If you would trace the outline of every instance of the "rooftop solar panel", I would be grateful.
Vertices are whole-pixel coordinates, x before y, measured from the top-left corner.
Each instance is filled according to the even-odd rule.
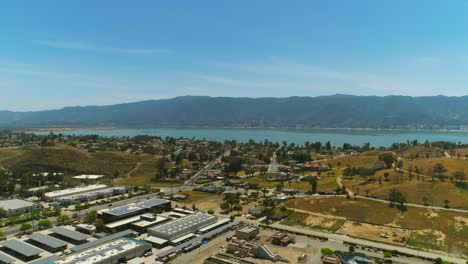
[[[6,264],[14,263],[16,260],[13,258],[2,252],[0,252],[0,262],[3,263],[8,263]]]
[[[51,255],[51,256],[44,258],[42,258],[38,260],[32,262],[28,262],[28,264],[52,264],[56,263],[53,261],[60,259],[60,257],[56,255]]]
[[[68,238],[70,238],[77,241],[81,241],[85,240],[91,236],[82,233],[71,230],[61,227],[56,227],[51,229],[52,232]]]
[[[16,240],[7,240],[9,241],[2,242],[1,245],[21,254],[27,257],[31,257],[40,254],[42,251],[38,249],[23,242]]]
[[[131,234],[137,233],[133,230],[129,229],[107,236],[106,236],[96,240],[80,245],[71,248],[71,251],[76,252],[82,251],[105,243],[109,241],[111,241],[121,237],[128,236],[133,235]]]
[[[67,245],[68,243],[59,239],[46,235],[40,233],[36,233],[34,234],[28,235],[27,238],[38,242],[54,249],[63,247]]]

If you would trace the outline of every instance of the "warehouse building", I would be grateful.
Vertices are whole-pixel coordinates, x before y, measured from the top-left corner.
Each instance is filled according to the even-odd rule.
[[[60,197],[55,199],[55,201],[60,202],[60,203],[65,205],[74,203],[77,201],[83,202],[86,201],[95,200],[122,194],[128,192],[128,187],[122,186],[118,186],[120,187],[112,187],[101,189],[75,194],[68,195]]]
[[[196,213],[198,214],[189,215],[175,220],[152,228],[148,229],[149,236],[153,236],[168,240],[174,240],[181,237],[191,234],[195,233],[199,229],[212,224],[216,222],[217,218],[213,215],[208,214],[204,213]]]
[[[143,256],[146,252],[151,251],[152,247],[151,244],[131,238],[126,237],[122,237],[108,242],[65,257],[55,262],[57,264],[70,264],[74,263],[93,264],[110,264],[125,263],[130,259]]]
[[[54,201],[60,198],[68,196],[80,194],[88,192],[95,191],[107,188],[107,185],[103,184],[93,184],[95,185],[91,185],[67,189],[54,191],[45,193],[44,195],[45,199],[49,200],[50,201]]]
[[[155,199],[150,199],[139,202],[117,207],[110,209],[106,209],[99,211],[99,215],[105,223],[109,223],[119,221],[124,219],[142,214],[149,212],[160,213],[171,209],[171,202],[165,199],[161,199],[153,198]]]
[[[141,216],[139,221],[134,222],[130,224],[130,227],[134,230],[141,234],[146,232],[148,228],[154,227],[154,226],[162,224],[171,220],[170,218],[165,217],[158,215],[157,215],[146,214]]]
[[[6,212],[8,216],[15,215],[25,214],[29,213],[33,211],[42,210],[44,206],[32,202],[19,199],[10,199],[6,200],[0,200],[0,208],[3,208]]]

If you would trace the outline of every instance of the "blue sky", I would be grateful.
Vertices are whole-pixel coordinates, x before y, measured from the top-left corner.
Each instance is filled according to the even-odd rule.
[[[468,2],[461,0],[441,1],[419,0],[405,1],[354,1],[332,0],[282,1],[278,0],[194,1],[93,1],[31,1],[13,0],[3,1],[0,10],[0,109],[21,111],[59,108],[64,106],[87,105],[99,105],[190,95],[253,97],[317,96],[339,93],[361,95],[381,95],[398,94],[415,96],[439,94],[457,96],[468,94]]]

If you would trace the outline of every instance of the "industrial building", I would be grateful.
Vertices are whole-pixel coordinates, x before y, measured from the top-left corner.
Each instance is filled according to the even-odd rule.
[[[33,211],[41,210],[43,209],[42,205],[28,201],[17,199],[10,199],[8,200],[0,200],[0,208],[3,208],[6,212],[8,216],[13,215],[25,214],[29,213]]]
[[[161,225],[148,229],[148,235],[162,238],[168,240],[174,240],[178,238],[186,236],[194,233],[201,228],[209,225],[215,223],[217,219],[216,216],[204,213],[196,213],[198,214],[189,215]]]
[[[128,192],[128,187],[122,186],[118,186],[120,187],[112,187],[85,192],[81,193],[62,196],[55,199],[55,201],[59,202],[63,204],[71,204],[77,201],[83,202],[86,201],[100,199],[117,195],[123,194],[127,192]]]
[[[32,202],[19,199],[9,199],[7,200],[0,200],[0,208],[3,208],[6,212],[8,216],[15,215],[30,213],[30,212],[43,209],[43,206]]]
[[[239,229],[235,231],[235,236],[237,239],[249,241],[254,239],[258,236],[260,231],[258,227],[254,226],[246,226],[244,227]]]
[[[131,238],[125,237],[121,237],[97,246],[65,257],[55,262],[57,264],[70,264],[74,263],[89,264],[111,264],[124,263],[128,260],[134,258],[143,256],[147,251],[151,251],[152,247],[151,244]]]
[[[143,214],[149,212],[160,213],[171,209],[171,202],[165,199],[161,199],[153,198],[155,199],[150,199],[139,202],[117,207],[110,209],[105,209],[98,212],[100,218],[102,218],[105,223],[109,223],[118,221],[134,216]]]
[[[52,201],[54,201],[60,198],[68,196],[75,195],[88,192],[95,191],[107,188],[107,185],[103,184],[93,184],[95,185],[91,185],[85,186],[72,188],[61,190],[54,191],[45,193],[44,195],[45,199]]]
[[[141,234],[146,232],[148,228],[150,228],[154,226],[162,224],[171,220],[170,218],[157,215],[146,214],[142,216],[141,216],[139,220],[130,224],[130,227],[134,230]]]

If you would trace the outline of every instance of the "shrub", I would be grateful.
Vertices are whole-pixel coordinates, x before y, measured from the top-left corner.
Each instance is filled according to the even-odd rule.
[[[322,248],[321,251],[322,255],[328,256],[326,255],[331,255],[335,252],[331,249],[327,248]]]

